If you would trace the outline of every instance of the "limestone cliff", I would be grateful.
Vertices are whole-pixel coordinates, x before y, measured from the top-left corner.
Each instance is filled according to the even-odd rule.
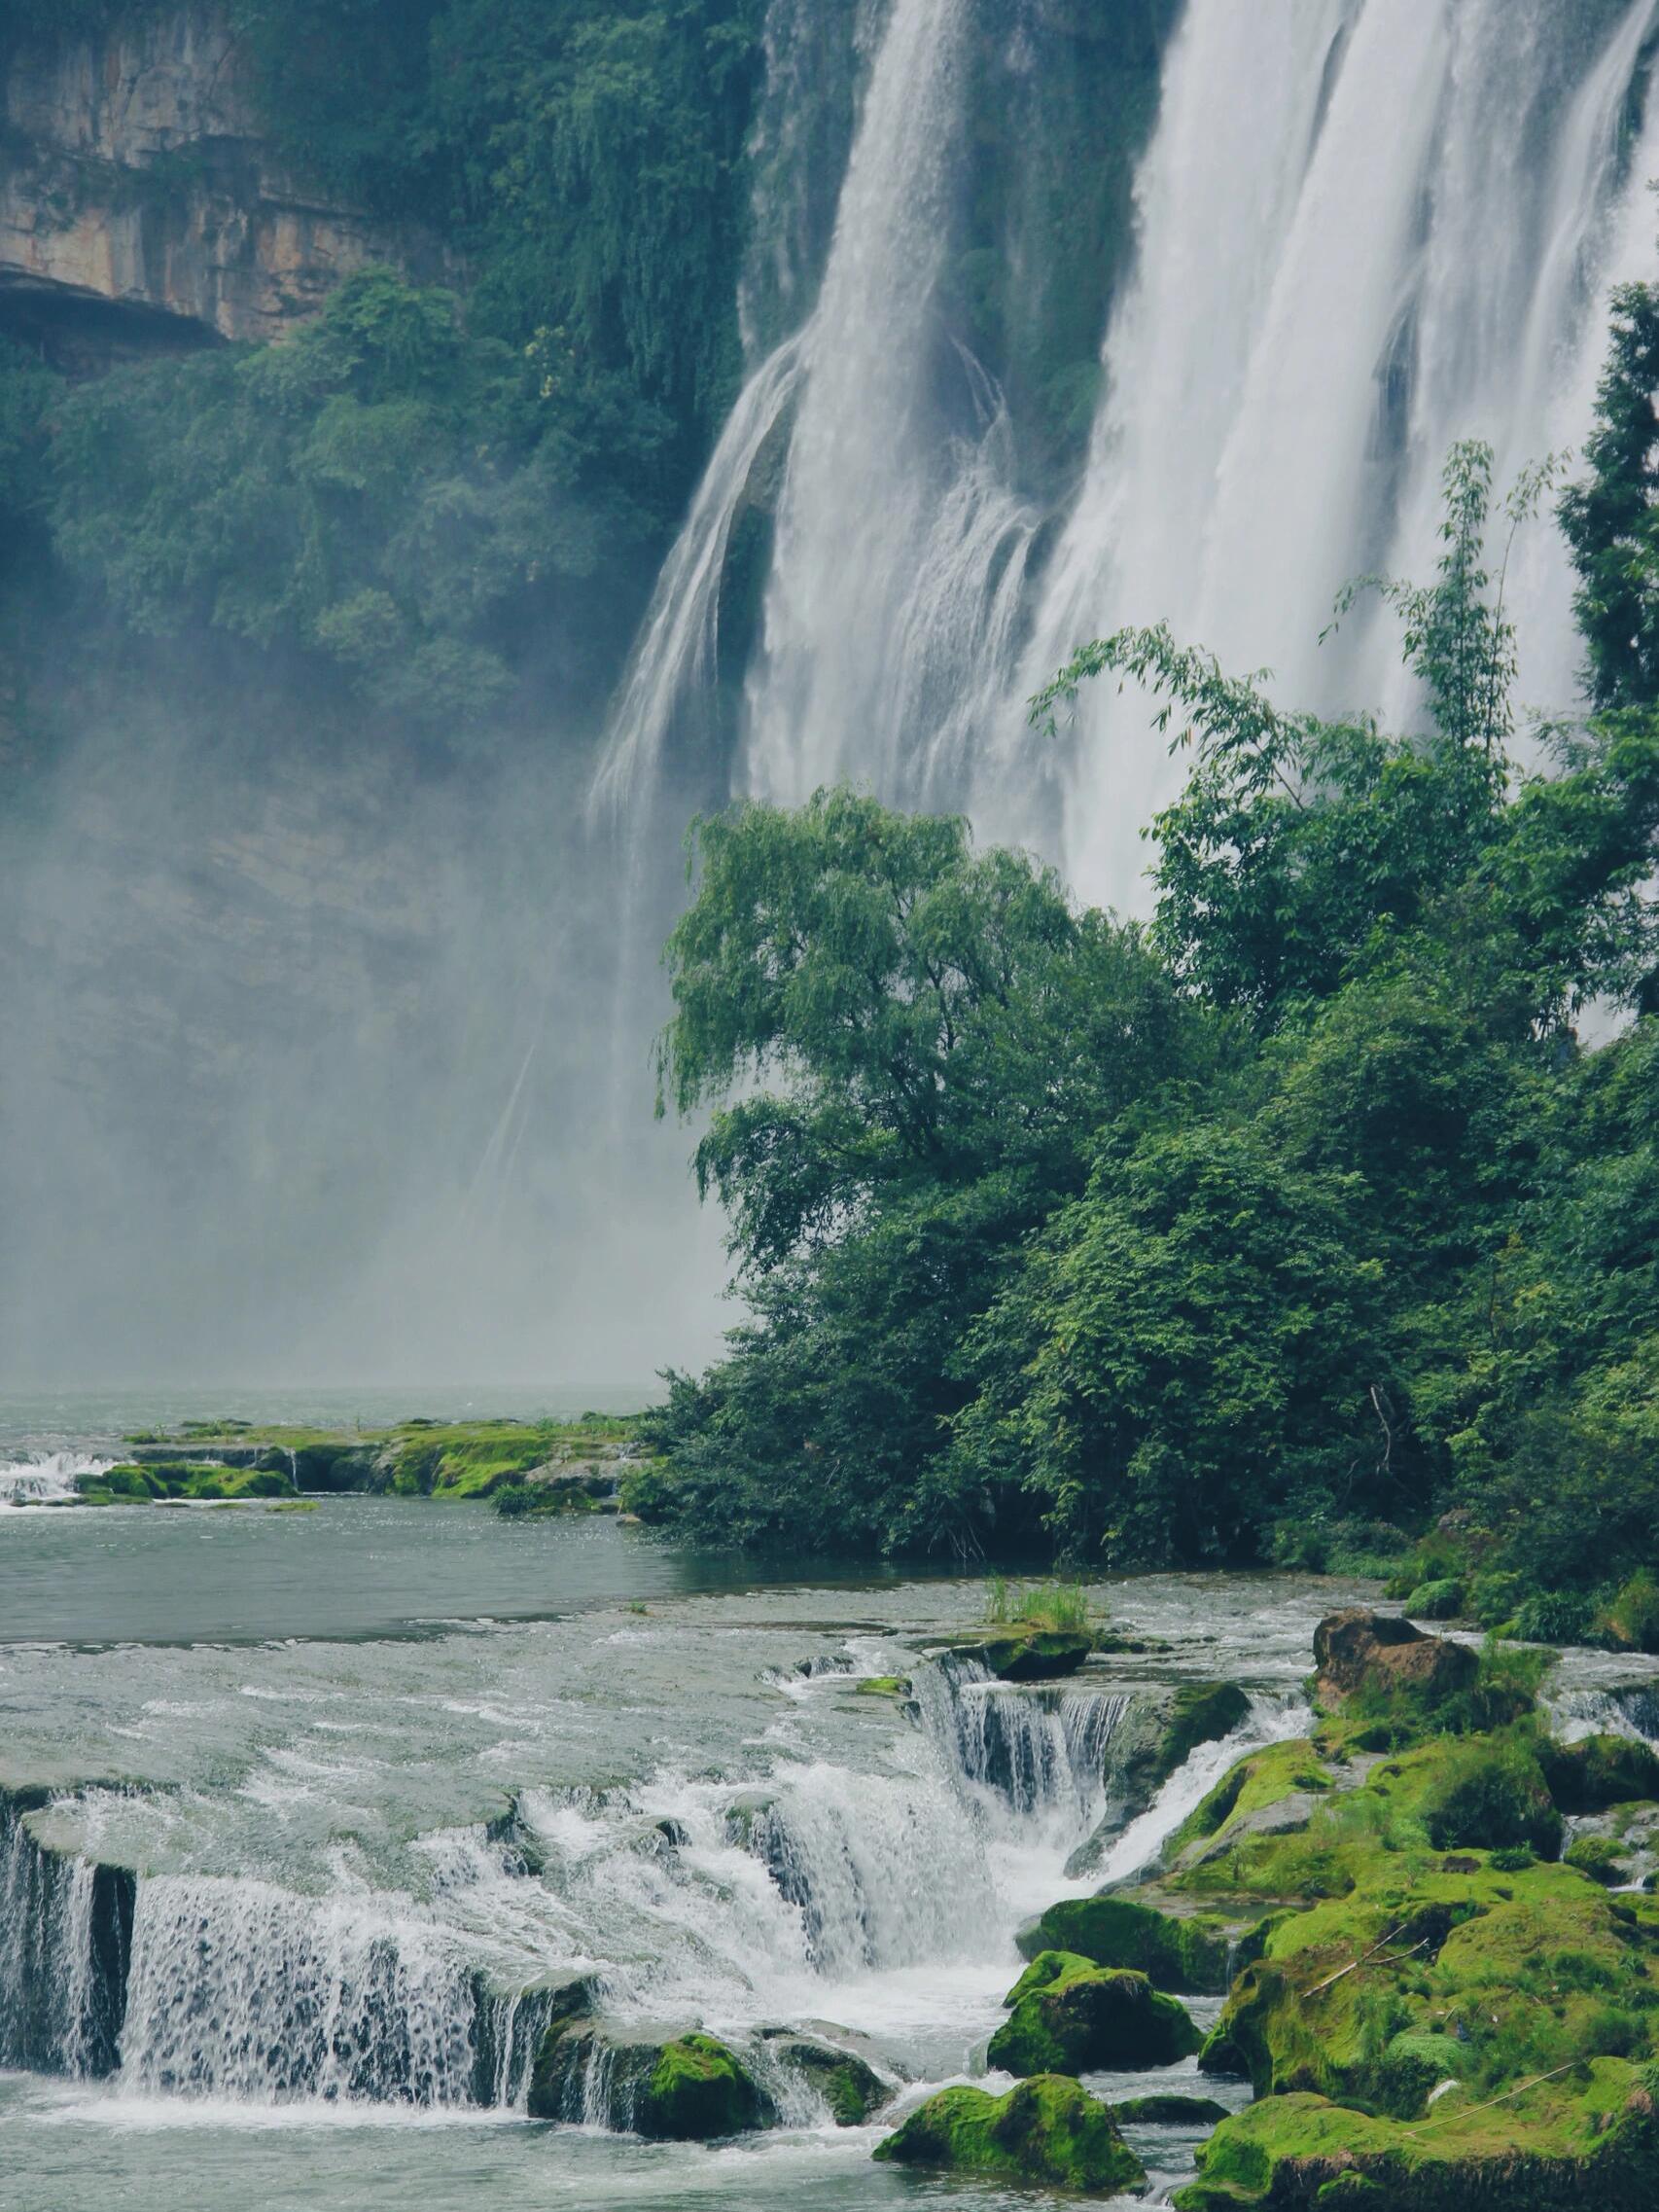
[[[390,262],[426,280],[457,278],[439,243],[405,227],[384,225],[318,191],[276,161],[263,137],[244,67],[225,11],[210,0],[182,0],[176,7],[115,21],[102,33],[17,44],[0,63],[0,330],[37,344],[66,368],[96,367],[130,354],[222,339],[267,340],[312,311],[335,283],[369,262]]]

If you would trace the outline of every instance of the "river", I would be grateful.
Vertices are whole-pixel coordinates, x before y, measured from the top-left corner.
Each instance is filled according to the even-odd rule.
[[[543,1993],[581,1973],[601,1976],[608,2018],[720,2033],[766,2064],[765,2030],[824,2021],[856,2038],[900,2100],[976,2071],[1019,1962],[1013,1933],[1039,1908],[1141,1865],[1245,1744],[1298,1731],[1313,1623],[1353,1590],[1304,1577],[1145,1577],[1093,1591],[1116,1629],[1156,1649],[1099,1661],[1063,1687],[1015,1690],[927,1650],[984,1616],[984,1583],[955,1576],[905,1579],[834,1562],[761,1579],[751,1562],[690,1551],[608,1519],[507,1524],[480,1507],[339,1496],[315,1510],[9,1507],[0,1516],[0,1785],[14,1794],[0,1840],[0,2127],[5,2201],[28,2212],[409,2206],[451,2212],[506,2202],[582,2207],[997,2205],[998,2190],[896,2172],[869,2160],[882,2126],[836,2128],[809,2093],[778,2084],[784,2124],[728,2147],[649,2146],[611,2128],[600,2086],[582,2127],[532,2123],[522,2107]],[[1179,1679],[1237,1679],[1253,1694],[1252,1714],[1228,1743],[1204,1746],[1087,1873],[1066,1865],[1102,1820],[1117,1739]],[[101,1929],[113,1909],[93,1866],[137,1871],[119,1988]],[[1190,2133],[1132,2130],[1159,2194],[1190,2169]],[[91,1450],[96,1436],[37,1427],[31,1452]],[[1133,2090],[1197,2079],[1191,2062],[1133,2078]],[[869,1695],[861,1681],[907,1677],[909,1697]]]

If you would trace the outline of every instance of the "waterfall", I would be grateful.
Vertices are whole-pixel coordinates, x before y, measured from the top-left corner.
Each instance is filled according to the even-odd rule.
[[[78,1479],[104,1474],[115,1462],[67,1451],[35,1453],[0,1462],[0,1503],[19,1506],[60,1503],[78,1495]]]
[[[1014,492],[1010,426],[1001,393],[975,358],[938,325],[934,297],[949,249],[960,188],[971,0],[895,0],[874,54],[818,301],[808,320],[760,363],[740,396],[661,577],[611,720],[593,798],[606,810],[648,798],[668,752],[706,749],[712,737],[723,571],[763,451],[794,410],[775,513],[770,574],[746,695],[743,783],[759,794],[792,801],[843,774],[864,777],[918,801],[959,789],[981,717],[992,708],[1022,615],[1027,562],[1041,516]],[[772,288],[787,299],[799,290],[796,278]]]
[[[1312,1710],[1299,1695],[1253,1695],[1248,1715],[1229,1735],[1199,1745],[1162,1786],[1151,1805],[1110,1845],[1093,1872],[1101,1889],[1129,1881],[1158,1863],[1167,1844],[1189,1815],[1235,1763],[1253,1751],[1304,1734],[1312,1724]]]
[[[31,1833],[28,1816],[45,1802],[0,1791],[0,2064],[86,2077],[112,2072],[125,2000],[133,1892],[132,1877],[124,1871],[43,1848]]]
[[[611,803],[670,791],[688,755],[706,773],[733,745],[727,644],[749,656],[731,774],[738,788],[786,802],[845,776],[898,803],[968,805],[981,831],[1053,849],[1083,896],[1137,904],[1144,826],[1180,780],[1143,700],[1095,686],[1060,747],[1027,731],[1024,703],[1083,641],[1125,624],[1161,620],[1236,669],[1271,666],[1279,696],[1327,711],[1369,706],[1407,726],[1419,709],[1390,619],[1363,603],[1322,647],[1337,590],[1366,571],[1424,576],[1435,557],[1439,470],[1454,441],[1479,435],[1495,445],[1500,487],[1527,464],[1583,442],[1605,341],[1609,288],[1655,268],[1647,181],[1659,168],[1659,105],[1644,98],[1659,0],[1188,0],[1164,55],[1160,111],[1137,179],[1138,251],[1107,320],[1101,399],[1077,479],[1041,500],[1020,484],[1007,405],[941,309],[970,172],[971,47],[990,27],[971,0],[892,0],[869,62],[821,284],[814,257],[827,193],[806,195],[801,0],[774,0],[771,103],[744,322],[765,345],[663,574],[614,715],[598,790]],[[1571,577],[1559,534],[1542,520],[1516,544],[1504,589],[1522,635],[1522,703],[1560,711],[1577,696]],[[735,524],[758,497],[770,505],[770,553],[757,636],[722,639],[719,600]]]
[[[1379,703],[1397,719],[1412,712],[1390,623],[1357,619],[1322,653],[1318,641],[1342,582],[1368,569],[1422,575],[1433,559],[1439,467],[1456,438],[1490,438],[1505,473],[1584,433],[1610,279],[1653,263],[1645,244],[1632,259],[1629,232],[1659,152],[1651,126],[1632,161],[1622,137],[1654,4],[1565,12],[1550,0],[1431,0],[1404,9],[1381,0],[1281,0],[1246,12],[1223,0],[1191,0],[1166,62],[1163,117],[1140,179],[1140,271],[1113,316],[1105,350],[1107,384],[1082,488],[1049,569],[1007,716],[1088,636],[1159,618],[1237,669],[1270,665],[1285,699],[1326,709]],[[1088,896],[1126,900],[1137,875],[1140,830],[1178,778],[1141,709],[1100,686],[1080,711],[1063,835],[1067,872]],[[1575,692],[1566,562],[1542,528],[1509,598],[1532,637],[1522,682],[1542,707],[1570,706]]]
[[[1659,1748],[1659,1681],[1618,1685],[1610,1689],[1576,1687],[1552,1689],[1542,1700],[1553,1733],[1569,1743],[1595,1734],[1618,1735]]]
[[[853,773],[915,799],[928,795],[935,762],[971,724],[975,678],[989,670],[1017,615],[1024,566],[1038,517],[1007,487],[1007,431],[1000,397],[977,365],[939,330],[935,296],[952,239],[961,165],[971,10],[967,0],[896,0],[875,62],[843,191],[821,298],[805,342],[804,384],[780,495],[761,641],[748,686],[745,779],[752,791],[795,802],[820,783]]]

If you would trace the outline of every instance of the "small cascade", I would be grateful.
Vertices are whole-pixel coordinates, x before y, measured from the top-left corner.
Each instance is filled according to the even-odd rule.
[[[1124,1882],[1157,1865],[1171,1838],[1219,1779],[1238,1760],[1253,1751],[1304,1734],[1312,1724],[1312,1710],[1298,1695],[1254,1695],[1248,1715],[1229,1735],[1198,1746],[1163,1784],[1152,1803],[1111,1843],[1092,1872],[1101,1890]]]
[[[62,1503],[78,1495],[78,1479],[104,1474],[115,1462],[69,1451],[40,1452],[0,1462],[0,1505],[25,1506]]]
[[[976,1661],[947,1658],[920,1675],[915,1689],[927,1728],[966,1781],[997,1793],[1016,1814],[1034,1815],[1063,1812],[1084,1830],[1099,1814],[1110,1743],[1135,1701],[1129,1693],[1067,1686],[1027,1689],[999,1683]]]
[[[256,1881],[162,1875],[139,1884],[121,2070],[124,2087],[139,2091],[227,2095],[261,2103],[304,2096],[441,2105],[472,2104],[483,2074],[487,2094],[513,2057],[485,2052],[479,1983],[444,1931],[406,1900],[360,1891],[315,1901]]]
[[[1645,1742],[1659,1750],[1659,1681],[1617,1685],[1610,1688],[1559,1688],[1546,1694],[1542,1701],[1553,1734],[1571,1743],[1594,1734],[1610,1734]]]
[[[28,1815],[45,1802],[0,1792],[0,2064],[79,2077],[106,2076],[115,2069],[127,1982],[134,1882],[125,1872],[41,1847],[30,1831]]]
[[[725,425],[689,513],[659,578],[613,714],[589,804],[596,815],[621,817],[650,793],[671,742],[704,749],[714,738],[714,678],[718,649],[721,589],[731,536],[763,450],[794,405],[802,373],[804,338],[786,339],[750,378]]]

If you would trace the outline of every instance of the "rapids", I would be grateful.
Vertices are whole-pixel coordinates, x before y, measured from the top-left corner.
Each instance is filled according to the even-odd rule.
[[[300,1516],[248,1508],[23,1508],[0,1516],[0,2161],[30,2212],[241,2204],[250,2212],[331,2203],[468,2212],[489,2191],[569,2205],[866,2207],[900,2201],[919,2185],[868,2162],[880,2127],[834,2129],[812,2089],[778,2067],[767,2032],[833,2023],[906,2098],[975,2072],[1019,1965],[1014,1932],[1045,1904],[1137,1873],[1240,1750],[1301,1731],[1309,1638],[1320,1614],[1358,1592],[1310,1578],[1158,1576],[1098,1587],[1091,1597],[1143,1652],[1101,1659],[1061,1685],[1004,1686],[948,1645],[983,1616],[983,1585],[951,1577],[902,1580],[830,1561],[763,1582],[741,1560],[694,1554],[610,1520],[507,1524],[478,1508],[339,1496]],[[553,1987],[591,1974],[618,2029],[705,2027],[738,2046],[778,2099],[780,2127],[724,2149],[651,2148],[625,2133],[628,2089],[599,2061],[583,2077],[581,2126],[551,2126],[523,2117],[529,2066]],[[1147,1803],[1124,1802],[1119,1777],[1182,1680],[1239,1680],[1252,1707],[1230,1739],[1201,1747]],[[1578,1656],[1561,1673],[1558,1724],[1652,1732],[1657,1668]],[[1189,2170],[1192,2133],[1164,2127],[1133,2137],[1161,2190]],[[931,2204],[998,2201],[930,2182]],[[898,1695],[860,1689],[877,1677],[909,1685]],[[1193,2061],[1155,2077],[1191,2084]]]

